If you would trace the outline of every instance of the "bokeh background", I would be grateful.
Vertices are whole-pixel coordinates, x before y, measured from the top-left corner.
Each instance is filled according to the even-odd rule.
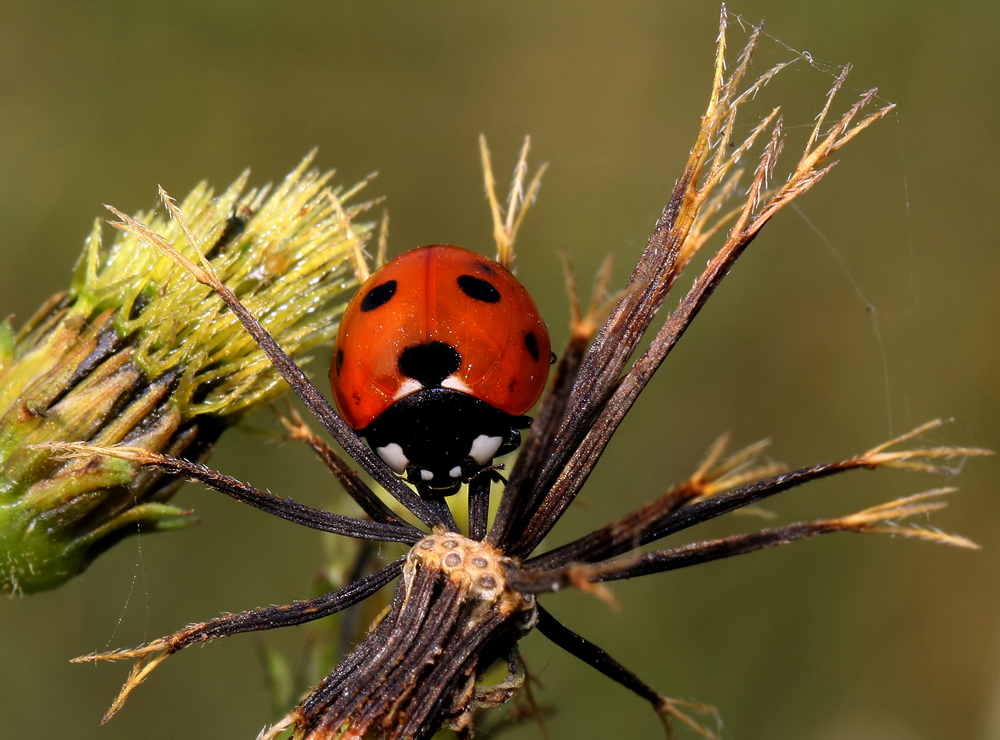
[[[715,3],[639,2],[223,3],[62,2],[6,0],[0,11],[0,310],[24,320],[47,295],[64,287],[83,238],[106,202],[130,212],[153,204],[158,182],[179,197],[202,177],[223,187],[250,165],[257,183],[280,178],[312,147],[345,184],[380,171],[368,193],[388,198],[392,252],[434,241],[491,249],[490,222],[482,191],[475,137],[486,132],[503,182],[525,133],[533,135],[535,161],[551,162],[539,202],[521,233],[518,273],[539,301],[559,347],[566,337],[567,311],[558,251],[571,255],[585,285],[606,253],[615,255],[620,286],[680,172],[707,97],[718,12]],[[1000,447],[999,254],[991,214],[1000,197],[997,174],[999,6],[990,2],[810,3],[744,0],[730,8],[817,61],[797,64],[748,113],[783,102],[791,135],[804,135],[838,64],[855,63],[848,94],[876,85],[900,111],[848,146],[837,169],[793,211],[782,212],[734,270],[638,405],[553,542],[601,524],[685,477],[717,434],[729,430],[738,445],[771,436],[773,457],[795,466],[848,455],[934,417],[956,419],[925,441]],[[768,506],[782,521],[835,515],[942,484],[963,488],[932,524],[982,543],[979,553],[875,536],[833,537],[613,587],[620,609],[575,592],[546,598],[545,606],[667,694],[717,705],[729,739],[991,740],[1000,737],[1000,509],[996,460],[973,460],[956,481],[888,472],[835,479],[776,499]],[[304,634],[245,636],[186,651],[160,668],[107,727],[97,723],[127,673],[126,665],[69,666],[72,655],[135,644],[218,614],[303,597],[324,556],[322,538],[188,485],[177,499],[200,513],[202,525],[180,533],[131,539],[57,592],[0,602],[0,735],[29,738],[251,738],[271,719],[258,653],[262,643],[298,654]],[[533,635],[524,642],[540,701],[557,709],[546,721],[551,738],[660,737],[659,723],[646,704]],[[302,450],[236,430],[221,443],[213,465],[252,482],[324,507],[337,500],[328,475]],[[705,527],[699,537],[763,526],[741,517]],[[793,55],[776,40],[763,43],[756,69]],[[531,723],[506,737],[541,737]],[[312,370],[322,378],[327,358],[317,357]],[[732,45],[745,37],[733,18]]]

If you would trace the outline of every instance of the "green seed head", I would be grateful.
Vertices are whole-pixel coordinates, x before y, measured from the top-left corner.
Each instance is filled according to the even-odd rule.
[[[180,481],[130,462],[99,456],[64,459],[40,444],[81,441],[102,445],[125,444],[195,460],[205,459],[221,432],[252,410],[275,399],[287,386],[221,301],[169,257],[127,232],[118,233],[110,244],[104,245],[99,221],[87,239],[68,291],[52,298],[17,332],[8,321],[0,324],[0,591],[30,592],[52,588],[82,571],[98,554],[128,534],[189,525],[188,513],[166,503]],[[194,244],[188,243],[177,223],[161,213],[141,213],[135,217],[191,258],[196,249],[208,256],[217,272],[293,358],[301,362],[308,350],[330,340],[355,281],[351,263],[371,229],[352,220],[366,206],[343,203],[359,188],[343,193],[327,185],[331,175],[309,170],[310,156],[275,189],[246,190],[246,173],[219,196],[203,183],[181,202]]]

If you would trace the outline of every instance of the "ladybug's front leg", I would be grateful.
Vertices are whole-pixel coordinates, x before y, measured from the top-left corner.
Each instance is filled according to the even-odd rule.
[[[429,488],[426,484],[415,482],[408,474],[408,480],[415,485],[418,493],[439,522],[439,525],[444,527],[447,531],[454,532],[458,532],[458,525],[445,498],[446,494],[441,491]]]
[[[516,419],[516,423],[524,425],[518,426],[512,425],[508,430],[501,445],[495,454],[498,457],[505,455],[516,450],[520,447],[521,439],[520,429],[526,429],[530,426],[532,419],[526,416],[521,416]]]

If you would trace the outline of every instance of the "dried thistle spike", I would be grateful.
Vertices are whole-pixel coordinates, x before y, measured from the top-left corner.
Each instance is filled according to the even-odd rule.
[[[822,179],[833,165],[828,158],[860,131],[889,112],[891,105],[881,108],[851,127],[853,119],[873,100],[874,92],[866,93],[799,159],[779,189],[769,189],[784,143],[780,118],[773,111],[754,130],[751,139],[771,128],[740,209],[722,245],[657,332],[649,345],[626,372],[627,365],[656,316],[666,295],[694,254],[694,248],[705,243],[701,235],[716,228],[712,219],[699,219],[707,202],[716,210],[720,201],[712,199],[716,187],[728,188],[723,175],[736,162],[727,145],[740,104],[747,99],[739,89],[758,34],[753,34],[732,74],[725,76],[724,41],[720,41],[712,93],[684,171],[629,281],[630,288],[610,313],[580,369],[567,405],[572,409],[554,436],[560,439],[559,449],[548,457],[532,491],[517,505],[501,506],[500,528],[515,526],[506,511],[531,510],[531,519],[514,548],[514,553],[530,552],[568,507],[632,405],[725,275],[771,217]],[[756,91],[777,72],[771,69],[748,88]],[[836,83],[826,98],[828,105],[840,88]],[[720,38],[724,37],[726,14],[723,8]]]
[[[939,419],[925,423],[858,456],[859,464],[875,467],[879,466],[921,472],[941,474],[955,474],[959,471],[954,467],[935,464],[928,460],[949,460],[980,456],[989,456],[995,454],[992,450],[980,448],[958,447],[943,447],[921,448],[891,451],[889,448],[914,438],[931,429],[941,426],[943,422]]]
[[[387,255],[389,228],[389,214],[388,210],[383,210],[383,212],[379,227],[378,244],[376,255],[375,264],[376,269],[386,263]]]
[[[708,498],[737,488],[773,477],[786,471],[788,467],[779,463],[773,463],[758,465],[753,464],[756,459],[770,444],[770,440],[761,440],[723,458],[725,446],[728,441],[728,435],[724,435],[717,441],[699,469],[689,480],[689,485],[697,484],[702,492],[699,498]]]
[[[609,297],[608,290],[614,260],[609,254],[602,262],[597,274],[589,305],[585,312],[581,308],[575,272],[569,254],[559,253],[563,266],[564,278],[570,306],[570,331],[574,342],[587,343],[594,336],[602,320],[614,303],[618,296]]]
[[[547,168],[547,162],[541,165],[525,189],[525,182],[528,172],[527,158],[530,147],[530,136],[525,137],[512,180],[505,209],[502,209],[496,194],[496,182],[493,174],[490,154],[485,136],[480,134],[479,140],[484,183],[493,222],[493,234],[497,247],[496,261],[508,269],[513,269],[514,255],[513,249],[517,233],[529,208],[533,203],[541,186],[541,179]]]
[[[702,703],[663,697],[657,712],[664,725],[664,729],[669,740],[674,736],[673,729],[670,720],[676,720],[703,737],[709,740],[720,740],[720,736],[707,727],[705,723],[692,717],[691,713],[714,716],[717,723],[720,719],[720,712],[716,707]]]
[[[275,188],[247,189],[248,172],[219,195],[202,182],[178,205],[164,194],[167,211],[188,213],[186,220],[169,220],[154,212],[130,216],[113,209],[125,231],[105,244],[97,221],[86,240],[67,293],[55,297],[17,332],[7,320],[0,327],[0,477],[5,483],[0,508],[0,592],[31,592],[54,587],[83,570],[98,554],[128,533],[169,529],[190,524],[189,512],[166,503],[179,483],[176,477],[132,461],[92,455],[76,459],[54,458],[44,444],[85,440],[100,447],[122,443],[195,460],[206,458],[220,432],[283,391],[284,383],[232,316],[204,299],[209,290],[196,284],[174,260],[198,272],[208,263],[238,286],[245,299],[280,308],[270,310],[265,320],[296,359],[332,337],[350,280],[347,258],[352,242],[365,239],[371,227],[351,221],[360,211],[344,204],[328,183],[330,176],[311,169],[311,154]],[[149,248],[150,241],[173,253],[173,259]]]
[[[846,530],[861,532],[881,533],[912,538],[969,549],[980,549],[979,545],[967,538],[960,535],[945,533],[933,528],[913,525],[901,526],[895,521],[933,512],[945,508],[946,504],[935,499],[956,492],[957,488],[945,487],[930,490],[884,503],[836,520]]]
[[[839,532],[880,533],[917,539],[969,549],[979,549],[977,545],[966,538],[927,527],[898,525],[896,520],[927,514],[942,509],[944,504],[933,499],[952,492],[954,488],[941,488],[887,502],[847,516],[797,523],[754,532],[687,544],[671,548],[605,560],[588,566],[575,565],[548,571],[538,571],[522,575],[514,580],[520,590],[535,593],[555,591],[580,579],[601,582],[626,579],[660,573],[779,546],[822,535]]]

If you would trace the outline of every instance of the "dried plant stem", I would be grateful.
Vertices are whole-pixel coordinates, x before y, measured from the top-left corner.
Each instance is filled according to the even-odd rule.
[[[731,267],[772,216],[818,182],[834,165],[829,159],[852,138],[894,108],[889,104],[852,125],[855,118],[874,98],[875,90],[867,91],[825,134],[822,129],[826,114],[843,83],[843,74],[836,80],[827,97],[823,112],[817,119],[806,150],[780,189],[769,194],[766,186],[775,169],[784,141],[777,110],[768,115],[733,152],[728,151],[738,106],[770,81],[787,63],[772,68],[742,92],[738,92],[760,31],[754,31],[733,72],[727,78],[724,73],[724,43],[720,42],[712,95],[687,165],[629,282],[638,289],[624,296],[606,320],[578,374],[568,405],[573,408],[554,437],[560,439],[560,454],[549,455],[529,499],[520,507],[527,522],[500,521],[500,528],[517,527],[522,532],[509,551],[520,556],[535,549],[580,490],[611,437],[643,389]],[[626,363],[650,325],[666,294],[703,240],[704,229],[714,230],[714,223],[699,219],[706,202],[716,211],[720,202],[711,198],[729,170],[769,126],[771,133],[758,162],[750,187],[725,241],[631,369],[621,378]],[[722,185],[722,192],[733,192],[733,185]],[[502,529],[493,538],[503,542]]]
[[[152,670],[171,655],[190,645],[242,633],[296,625],[311,621],[336,613],[362,601],[399,576],[403,564],[401,559],[345,587],[310,600],[295,602],[287,606],[269,607],[228,615],[203,623],[197,624],[134,649],[123,649],[107,652],[90,654],[73,659],[73,663],[135,659],[135,663],[128,679],[102,720],[102,724],[108,721],[124,704],[131,692],[142,683]]]

